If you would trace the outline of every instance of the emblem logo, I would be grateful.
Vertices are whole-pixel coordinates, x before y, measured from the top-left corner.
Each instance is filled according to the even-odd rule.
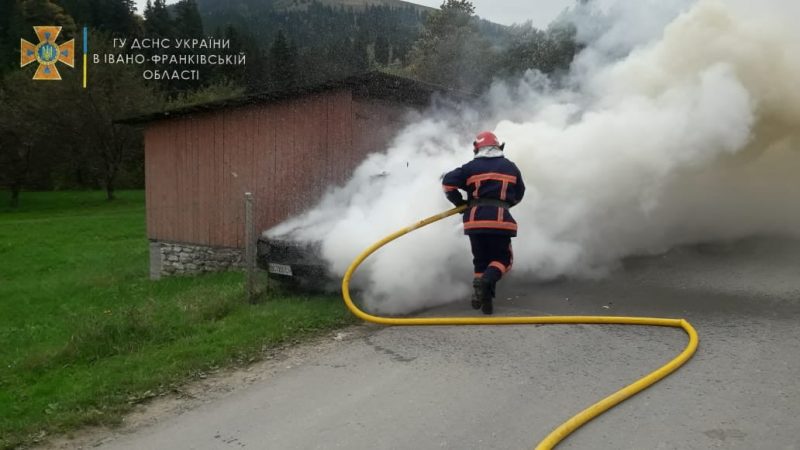
[[[62,80],[56,65],[59,62],[63,63],[70,67],[74,67],[74,39],[59,45],[56,42],[57,38],[61,31],[62,27],[58,26],[35,26],[34,29],[39,41],[36,45],[21,38],[20,67],[24,67],[36,61],[39,65],[33,77],[34,80]]]

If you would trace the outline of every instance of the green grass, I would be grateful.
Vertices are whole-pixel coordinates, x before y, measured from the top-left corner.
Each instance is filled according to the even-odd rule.
[[[145,235],[144,196],[143,191],[119,192],[117,201],[107,203],[102,192],[23,193],[19,209],[0,206],[0,411],[0,448],[13,448],[30,442],[43,433],[52,434],[91,424],[114,424],[138,400],[168,389],[212,368],[249,361],[262,355],[264,348],[354,322],[339,300],[331,297],[289,297],[272,294],[256,306],[244,301],[242,273],[211,274],[193,278],[167,278],[154,283],[147,278],[148,247]]]

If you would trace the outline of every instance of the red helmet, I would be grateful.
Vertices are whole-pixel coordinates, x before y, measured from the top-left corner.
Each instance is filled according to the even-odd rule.
[[[502,150],[504,148],[504,144],[501,144],[495,134],[489,131],[485,131],[478,134],[473,144],[474,151],[477,152],[480,148],[489,146],[493,146],[498,147]]]

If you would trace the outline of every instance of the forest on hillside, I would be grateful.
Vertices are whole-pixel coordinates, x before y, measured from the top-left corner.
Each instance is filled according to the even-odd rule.
[[[24,190],[105,189],[109,200],[113,200],[115,189],[143,187],[143,148],[141,130],[113,122],[123,117],[256,92],[287,89],[373,70],[380,70],[468,92],[480,92],[496,79],[517,77],[531,69],[556,77],[567,70],[578,48],[573,27],[567,22],[556,22],[544,31],[525,23],[506,27],[479,19],[470,0],[445,0],[438,10],[401,2],[344,6],[335,0],[232,0],[224,3],[210,0],[182,0],[168,6],[164,0],[149,0],[142,14],[137,14],[133,0],[11,0],[0,4],[0,187],[8,191],[10,203],[17,205]],[[20,69],[20,38],[35,40],[33,27],[44,24],[62,26],[59,43],[73,38],[79,44],[84,25],[90,30],[91,53],[114,52],[111,43],[115,37],[218,38],[230,41],[229,53],[247,55],[245,65],[220,65],[199,79],[156,83],[142,78],[142,72],[120,64],[91,65],[91,82],[85,90],[80,88],[80,70],[61,70],[62,82],[32,82],[35,63]]]

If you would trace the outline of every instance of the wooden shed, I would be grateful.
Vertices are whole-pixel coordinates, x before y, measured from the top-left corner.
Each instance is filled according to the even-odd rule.
[[[147,231],[151,244],[151,276],[220,270],[240,263],[244,244],[244,193],[250,191],[254,195],[256,229],[260,232],[312,206],[330,186],[343,183],[367,154],[385,149],[389,140],[402,124],[409,109],[426,105],[438,88],[413,80],[375,72],[338,81],[280,92],[273,92],[157,113],[121,121],[126,124],[144,124]]]

